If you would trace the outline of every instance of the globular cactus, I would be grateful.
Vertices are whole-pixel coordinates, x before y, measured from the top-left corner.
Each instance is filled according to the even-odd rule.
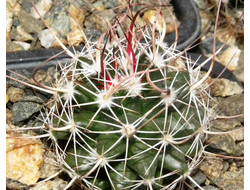
[[[126,33],[118,38],[114,26],[96,42],[86,42],[86,47],[58,70],[58,75],[53,87],[43,87],[54,94],[48,106],[44,108],[43,120],[47,127],[47,131],[53,143],[55,152],[58,160],[62,165],[64,169],[72,178],[72,182],[76,179],[80,179],[85,186],[91,189],[174,189],[178,183],[189,176],[199,161],[203,150],[202,144],[203,136],[202,130],[206,128],[208,120],[208,107],[203,98],[207,93],[201,85],[204,80],[200,74],[199,68],[194,69],[187,59],[181,59],[182,54],[175,51],[174,46],[169,47],[163,41],[165,33],[156,33],[153,25],[138,29],[135,25],[136,14]]]
[[[44,120],[48,127],[50,136],[54,144],[58,159],[73,179],[80,178],[86,187],[96,189],[167,189],[174,188],[178,182],[188,177],[199,160],[202,152],[202,131],[205,127],[208,120],[207,105],[201,98],[206,94],[199,82],[201,78],[199,71],[192,68],[187,61],[185,65],[179,58],[181,54],[176,53],[172,48],[163,43],[164,33],[157,38],[150,36],[150,27],[145,28],[141,31],[139,38],[135,28],[133,20],[127,33],[123,38],[118,38],[112,28],[105,39],[90,43],[82,52],[78,54],[78,59],[73,59],[61,68],[59,76],[55,82],[53,91],[56,91],[53,98],[53,103],[47,111]],[[144,42],[139,42],[141,37]]]

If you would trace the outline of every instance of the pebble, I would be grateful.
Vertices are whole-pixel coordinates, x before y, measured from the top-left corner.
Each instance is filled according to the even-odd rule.
[[[39,13],[38,15],[34,7],[31,7],[30,10],[30,15],[35,18],[38,19],[41,17],[39,16],[43,17],[51,8],[53,4],[53,1],[51,0],[42,0],[38,1],[36,4],[35,2],[35,6],[37,10]]]
[[[33,36],[24,30],[20,24],[18,27],[17,25],[16,32],[17,30],[17,35],[15,35],[15,40],[20,41],[24,41],[22,42],[28,41],[32,41],[34,39]]]
[[[83,35],[82,30],[78,29],[80,28],[75,28],[75,29],[71,31],[71,32],[67,34],[66,38],[68,43],[69,43],[70,46],[77,46],[81,44],[79,43],[82,43],[84,39]]]
[[[238,94],[236,95],[230,96],[221,100],[217,107],[215,108],[219,115],[230,116],[234,116],[242,114],[244,114],[244,94]],[[244,117],[238,117],[237,120],[241,122],[244,122]]]
[[[38,70],[40,71],[37,71],[34,77],[35,78],[37,82],[42,83],[42,84],[51,86],[51,84],[52,84],[54,80],[52,76],[48,74],[49,73],[43,70]]]
[[[24,51],[25,50],[26,51],[30,49],[31,45],[28,43],[21,41],[13,41],[12,44],[16,44],[22,47]]]
[[[15,73],[10,73],[10,75],[13,78],[20,80],[20,81],[23,81],[26,82],[26,80],[22,77],[21,76],[27,77],[27,78],[32,78],[32,74],[28,71],[24,69],[20,69],[20,70],[14,70]],[[11,79],[7,81],[9,84],[17,88],[20,88],[23,89],[27,87],[26,85],[14,80],[11,80]],[[17,73],[16,75],[15,73]],[[18,76],[17,74],[19,74]],[[19,76],[20,74],[21,76]]]
[[[241,53],[239,59],[238,66],[234,72],[233,70],[233,73],[237,78],[240,82],[244,83],[244,47],[241,43],[239,46],[240,50],[241,48]]]
[[[53,45],[55,41],[55,39],[53,35],[50,31],[51,29],[52,31],[53,32],[55,36],[59,36],[57,32],[57,31],[52,28],[49,30],[50,29],[45,29],[41,31],[38,33],[38,37],[41,43],[41,45],[47,49],[53,46]]]
[[[61,12],[54,16],[53,23],[50,27],[54,29],[59,35],[57,36],[62,37],[66,35],[66,34],[70,32],[70,28],[71,22],[69,17],[67,13],[65,12],[67,11],[61,11]]]
[[[205,173],[209,178],[216,178],[220,177],[221,173],[222,173],[223,165],[223,161],[220,159],[209,159],[207,158],[206,160],[202,162],[199,166],[199,169]]]
[[[9,95],[9,100],[14,103],[22,99],[24,94],[24,93],[23,89],[13,87],[9,87],[7,91],[8,97]]]
[[[217,151],[213,151],[211,152],[216,152],[217,154],[228,155],[234,155],[235,151],[235,144],[234,140],[231,135],[213,135],[213,136],[209,138],[206,142],[207,146],[208,145],[207,149],[212,149]]]
[[[22,45],[18,44],[19,43],[10,42],[7,47],[6,50],[7,51],[11,52],[12,51],[24,51],[25,50]]]
[[[236,132],[230,133],[230,134],[234,139],[236,141],[243,141],[244,139],[244,129],[242,129]],[[235,128],[235,130],[239,129],[241,128],[236,127],[238,128]],[[242,127],[243,127],[242,125],[241,129]]]
[[[223,52],[224,53],[218,55],[218,58],[220,62],[221,63],[225,66],[230,70],[232,71],[236,70],[241,52],[241,51],[237,46],[233,45],[229,47]]]
[[[6,178],[6,189],[11,189],[16,190],[14,189],[23,190],[28,190],[29,188],[27,184],[22,183],[17,180],[14,180],[10,178]]]
[[[81,9],[76,6],[77,5],[71,4],[67,10],[68,10],[70,20],[71,24],[71,26],[70,24],[71,31],[77,28],[79,29],[79,26],[83,26],[85,19],[85,15],[86,13]]]
[[[19,1],[17,0],[6,0],[6,8],[11,10],[12,14],[13,13],[16,17],[22,9],[22,6],[21,6]]]
[[[235,156],[244,156],[244,141],[240,141],[242,142],[237,143],[235,147]]]
[[[41,179],[45,179],[50,177],[54,175],[58,172],[59,172],[60,168],[56,161],[55,155],[50,151],[49,150],[44,153],[44,155],[43,164],[40,170],[40,177]]]
[[[239,170],[233,171],[228,171],[222,174],[220,177],[216,178],[215,178],[210,179],[219,187],[224,190],[244,190],[244,169],[242,168],[237,169]]]
[[[19,101],[14,103],[13,106],[12,110],[13,114],[13,123],[16,125],[22,125],[24,121],[31,117],[33,114],[39,112],[39,111],[42,107],[43,101],[42,99],[36,96],[24,96],[22,100]]]
[[[41,141],[39,139],[35,139],[25,138],[19,139],[15,138],[16,136],[21,137],[27,137],[32,135],[24,134],[6,134],[7,139],[6,140],[6,178],[10,178],[14,180],[18,180],[20,182],[28,185],[35,184],[38,180],[40,176],[40,174],[39,170],[43,163],[43,149]]]
[[[241,126],[241,123],[236,119],[217,119],[211,122],[211,128],[213,132],[215,128],[216,131],[222,131],[224,132],[232,130],[236,127],[239,126]]]
[[[13,13],[10,9],[9,7],[8,9],[8,3],[5,4],[7,4],[6,7],[6,33],[9,33],[11,30],[13,18],[14,14]]]
[[[192,176],[192,177],[195,182],[199,185],[203,184],[206,180],[207,178],[205,174],[199,170],[198,171],[195,175]],[[191,183],[190,185],[193,187],[196,187],[197,185],[192,182]]]
[[[27,13],[23,10],[21,11],[20,12],[18,16],[19,21],[22,27],[26,32],[31,33],[37,33],[41,31],[41,30],[45,28],[45,27],[44,23],[40,20],[38,20],[33,17]]]
[[[6,109],[6,123],[11,124],[12,124],[12,117],[13,115],[11,110],[7,108]]]
[[[242,87],[240,86],[239,85],[237,82],[228,80],[229,79],[220,78],[222,79],[211,79],[212,85],[210,86],[211,88],[211,96],[219,96],[224,97],[231,96],[237,94],[241,94],[243,91]]]

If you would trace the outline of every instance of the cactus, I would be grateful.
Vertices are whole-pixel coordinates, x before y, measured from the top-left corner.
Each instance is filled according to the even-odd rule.
[[[178,183],[190,175],[202,155],[202,130],[206,128],[208,120],[208,106],[202,98],[207,92],[199,85],[202,80],[199,69],[193,69],[187,58],[186,65],[180,58],[182,53],[175,52],[174,47],[168,47],[163,41],[165,33],[159,33],[159,37],[154,37],[156,32],[153,27],[148,26],[140,30],[135,27],[136,14],[125,35],[118,38],[113,27],[96,42],[88,42],[88,45],[71,60],[61,67],[53,88],[43,86],[47,92],[51,92],[53,96],[49,107],[44,107],[43,121],[47,127],[48,135],[52,140],[58,161],[72,178],[72,182],[76,179],[80,179],[86,187],[96,189],[170,189],[175,187]]]
[[[146,26],[142,28],[136,28],[135,21],[139,11],[134,17],[124,35],[118,37],[116,30],[120,25],[114,25],[96,41],[88,41],[84,49],[73,56],[74,57],[59,69],[57,78],[52,87],[40,85],[39,89],[53,94],[48,106],[44,107],[42,113],[47,135],[51,140],[59,163],[63,166],[63,170],[74,180],[80,179],[86,188],[95,189],[174,189],[178,183],[189,177],[191,173],[199,162],[203,151],[203,132],[206,128],[209,120],[209,112],[208,105],[202,97],[209,96],[201,85],[208,75],[201,76],[199,68],[194,69],[187,58],[181,59],[183,52],[178,52],[174,49],[174,45],[169,47],[164,42],[165,33],[155,31],[155,26]]]

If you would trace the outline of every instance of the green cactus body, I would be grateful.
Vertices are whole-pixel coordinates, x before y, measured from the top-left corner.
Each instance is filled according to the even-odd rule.
[[[144,54],[136,56],[137,64],[134,71],[127,69],[122,65],[118,65],[119,57],[119,50],[105,49],[107,56],[114,56],[110,52],[115,51],[115,59],[103,65],[100,73],[89,76],[83,73],[85,68],[80,62],[70,63],[72,68],[70,73],[65,74],[65,81],[68,77],[74,84],[74,96],[66,99],[61,93],[57,101],[62,109],[56,109],[53,114],[57,115],[53,121],[54,130],[52,129],[54,137],[59,141],[64,141],[60,146],[61,158],[68,169],[80,178],[89,181],[89,188],[103,189],[140,188],[146,187],[156,189],[160,189],[170,184],[176,179],[189,171],[189,164],[200,148],[201,139],[196,139],[197,130],[202,127],[202,123],[205,119],[206,106],[201,102],[195,100],[190,89],[190,72],[183,70],[179,70],[167,67],[159,68],[151,65],[150,61]],[[90,64],[91,60],[80,56],[81,61]],[[129,85],[136,85],[141,89],[137,91]]]

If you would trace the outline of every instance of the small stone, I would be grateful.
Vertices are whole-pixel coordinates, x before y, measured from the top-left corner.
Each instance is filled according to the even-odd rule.
[[[212,180],[216,185],[217,186],[221,189],[226,190],[244,190],[244,168],[240,168],[239,170],[235,171],[229,171],[224,173],[218,178],[213,178]]]
[[[229,162],[224,161],[223,164],[223,172],[226,172],[228,170],[229,166]]]
[[[7,108],[6,109],[6,123],[8,124],[12,124],[12,117],[13,115],[11,110]]]
[[[31,45],[28,43],[20,41],[14,41],[11,43],[19,45],[26,51],[30,49]]]
[[[66,37],[67,37],[67,41],[69,45],[73,46],[77,46],[82,42],[83,42],[84,39],[82,30],[81,30],[77,27],[76,27],[69,33],[68,33]]]
[[[236,163],[238,168],[244,167],[244,160],[243,159],[241,160],[237,160]]]
[[[9,95],[7,93],[6,95],[6,105],[8,103],[9,99]]]
[[[145,12],[142,18],[147,24],[154,24],[156,21],[156,30],[157,30],[162,33],[164,29],[164,22],[166,27],[164,32],[165,32],[169,33],[174,31],[175,29],[175,24],[176,24],[178,27],[179,23],[175,17],[174,19],[176,23],[174,24],[173,21],[172,17],[170,15],[168,10],[162,10],[164,18],[162,18],[160,14],[158,15],[158,13],[156,10],[150,10]],[[157,18],[157,14],[158,16]]]
[[[99,30],[91,28],[86,28],[85,31],[85,33],[88,39],[93,40],[93,41],[97,39],[101,36],[102,32]]]
[[[48,75],[46,71],[42,70],[40,70],[36,72],[35,77],[36,81],[45,85],[51,85],[53,82],[53,78],[49,75]]]
[[[22,77],[21,76],[27,77],[28,78],[32,78],[32,74],[28,71],[24,69],[19,69],[21,70],[14,70],[15,73],[10,73],[10,76],[13,78],[20,80],[24,82],[26,82],[26,80]],[[26,85],[14,80],[9,80],[8,83],[13,86],[19,88],[23,89],[27,87]]]
[[[198,9],[202,9],[201,10],[206,8],[208,3],[207,1],[199,0],[194,0],[195,4],[200,8]]]
[[[203,184],[206,180],[207,178],[205,174],[199,170],[198,171],[193,177],[192,175],[192,177],[195,182],[199,185]],[[191,185],[192,187],[196,187],[197,185],[192,182],[191,181]]]
[[[244,94],[240,94],[236,95],[230,96],[229,97],[222,99],[216,108],[215,108],[217,112],[221,115],[228,116],[234,116],[244,114]],[[244,122],[244,117],[238,117],[237,120],[241,122]]]
[[[6,178],[6,189],[15,189],[26,190],[26,188],[29,189],[28,185],[20,182],[19,181],[8,178]]]
[[[57,164],[55,155],[50,151],[46,151],[44,154],[44,158],[43,161],[44,161],[43,165],[40,170],[40,178],[43,179],[48,178],[54,175],[58,172],[59,172],[60,169],[58,165]]]
[[[19,27],[18,25],[16,29],[17,31],[17,35],[15,36],[15,40],[20,41],[27,41],[32,40],[34,39],[31,34],[27,33],[22,27],[20,24]]]
[[[31,184],[35,184],[39,178],[40,174],[39,170],[43,162],[43,149],[41,141],[38,139],[24,138],[31,136],[27,134],[6,134],[7,139],[6,140],[6,177],[9,178],[20,181],[22,183],[30,185]],[[16,138],[14,137],[25,137],[23,138]]]
[[[19,2],[18,0],[6,0],[6,8],[11,10],[12,14],[13,13],[16,17],[22,9],[22,7]]]
[[[206,141],[208,142],[206,142],[208,145],[207,149],[210,149],[217,150],[215,151],[219,154],[228,155],[234,155],[235,151],[235,143],[233,138],[229,135],[215,135],[213,136]]]
[[[200,9],[199,11],[201,19],[201,31],[203,31],[210,26],[211,26],[212,20],[214,19],[214,15],[210,12]],[[204,2],[203,0],[200,1]],[[194,0],[196,1],[198,0]],[[202,40],[202,37],[201,38]]]
[[[66,37],[64,36],[69,33],[70,29],[71,22],[70,21],[69,15],[64,11],[61,11],[61,12],[55,15],[54,16],[52,25],[50,27],[54,29],[59,35],[58,36],[62,37]]]
[[[51,77],[53,81],[54,80],[59,76],[57,75],[60,73],[57,72],[55,67],[50,67],[49,69],[48,67],[47,74],[47,75]]]
[[[47,49],[53,46],[54,41],[55,43],[55,39],[53,35],[53,33],[52,35],[49,29],[44,29],[46,30],[43,30],[38,33],[38,37],[41,43],[41,45]],[[55,36],[58,36],[58,34],[52,27],[51,29]]]
[[[20,51],[24,51],[25,50],[22,45],[21,45],[17,43],[12,42],[7,46],[6,47],[6,52],[11,52]]]
[[[9,87],[7,91],[8,97],[9,95],[9,100],[14,103],[22,99],[24,94],[24,91],[22,89],[13,87]]]
[[[211,95],[214,96],[219,96],[223,97],[230,96],[237,94],[241,94],[243,91],[242,87],[240,86],[239,85],[237,82],[228,80],[229,79],[220,78],[222,79],[211,79],[211,82],[213,82],[211,86]]]
[[[73,4],[71,4],[68,9],[68,10],[70,17],[71,25],[71,29],[75,28],[76,27],[83,26],[83,25],[85,18],[85,12],[82,12],[84,11]]]
[[[19,16],[18,14],[19,21],[22,27],[26,32],[31,33],[36,33],[40,32],[44,27],[45,29],[45,27],[44,23],[40,20],[35,19],[35,18],[28,14],[24,11],[20,11]]]
[[[235,162],[232,162],[229,168],[229,171],[236,171],[237,170],[237,166]]]
[[[235,141],[243,141],[244,139],[244,128],[243,127],[241,128],[236,128],[234,129],[239,131],[237,131],[229,134],[234,138]],[[239,129],[241,130],[238,130]]]
[[[223,161],[219,159],[208,159],[204,161],[200,164],[199,169],[205,173],[209,178],[216,178],[220,177],[221,173],[222,173],[223,165]]]
[[[111,24],[111,20],[114,18],[115,18],[116,15],[113,10],[109,9],[111,10],[107,10],[94,15],[92,16],[94,17],[90,17],[90,22],[94,22],[95,29],[100,30],[104,32],[105,31],[108,29],[108,24]]]
[[[244,156],[244,141],[237,143],[235,149],[235,156]]]
[[[16,125],[23,121],[27,119],[35,113],[37,113],[42,107],[43,100],[41,98],[34,96],[24,96],[23,99],[19,101],[14,103],[13,106],[12,110],[13,114],[13,123]]]
[[[235,68],[237,68],[240,55],[241,51],[237,46],[231,46],[225,50],[222,54],[218,55],[218,58],[220,62],[230,70],[233,71],[237,69]]]
[[[234,72],[233,70],[233,73],[240,82],[244,83],[244,46],[240,44],[239,47],[241,49],[240,58],[239,56],[238,66]]]
[[[6,7],[6,33],[9,33],[11,30],[13,18],[14,15],[10,8],[8,8],[7,4]]]
[[[35,6],[42,18],[49,10],[50,10],[53,4],[53,1],[51,0],[42,0],[38,1],[35,5]],[[33,17],[37,19],[41,18],[40,17],[37,13],[34,7],[31,7],[30,11],[30,15]]]
[[[217,131],[222,131],[224,132],[232,130],[236,127],[239,126],[241,126],[241,123],[236,119],[217,119],[211,122],[211,129],[217,129]]]

